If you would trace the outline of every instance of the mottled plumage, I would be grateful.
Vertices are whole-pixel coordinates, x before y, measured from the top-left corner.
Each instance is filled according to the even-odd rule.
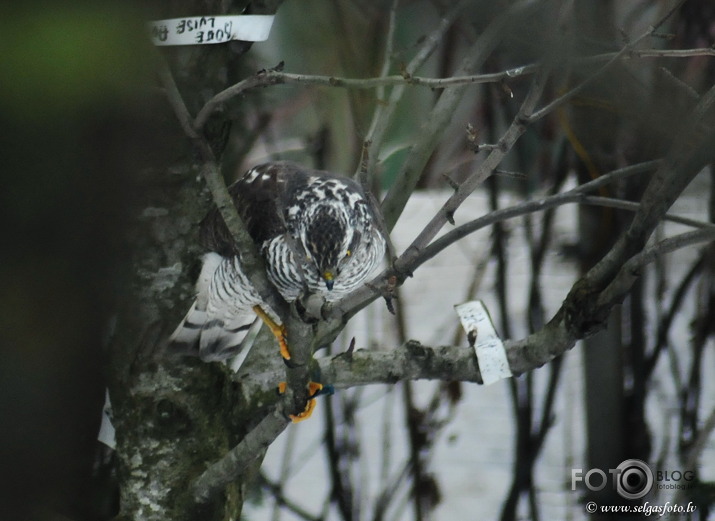
[[[376,223],[376,216],[369,201],[358,184],[352,180],[325,172],[306,169],[290,162],[276,162],[258,165],[228,188],[237,209],[266,264],[267,277],[289,303],[306,294],[317,294],[329,301],[335,301],[357,288],[377,266],[384,255],[385,241]],[[220,360],[236,354],[249,328],[256,317],[252,306],[260,305],[269,315],[275,316],[261,299],[242,271],[240,256],[217,209],[213,209],[201,223],[200,238],[202,245],[208,249],[197,284],[197,297],[189,312],[169,341],[175,345],[194,350],[205,360]]]

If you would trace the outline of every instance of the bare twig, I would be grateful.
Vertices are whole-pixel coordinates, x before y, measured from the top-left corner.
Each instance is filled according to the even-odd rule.
[[[639,277],[642,267],[656,260],[657,257],[694,244],[715,240],[715,225],[671,237],[660,241],[655,245],[634,256],[623,265],[618,275],[608,287],[601,292],[598,299],[599,304],[614,302],[625,294],[632,285],[634,280]]]
[[[375,502],[374,512],[372,517],[373,521],[382,521],[385,519],[386,511],[390,504],[394,499],[401,486],[407,479],[409,472],[409,462],[406,462],[400,472],[389,480],[387,486],[381,487],[381,491]]]
[[[652,34],[655,29],[651,27],[632,42],[626,45],[602,66],[575,87],[549,103],[544,107],[536,111],[527,118],[529,122],[537,121],[547,115],[560,106],[574,97],[606,72],[641,41]]]
[[[563,352],[561,348],[553,349],[557,345],[572,347],[576,339],[591,335],[603,327],[612,307],[621,300],[632,285],[638,270],[643,264],[674,248],[712,239],[715,234],[710,228],[704,228],[663,241],[644,251],[644,246],[654,228],[690,181],[712,157],[715,138],[715,86],[704,95],[686,120],[690,123],[676,138],[669,150],[665,161],[654,174],[642,198],[641,207],[634,217],[629,227],[607,254],[580,280],[574,285],[561,308],[545,327],[517,343],[522,345],[526,359],[547,362],[553,358],[552,354]],[[512,369],[519,373],[518,365],[524,360],[510,359]]]
[[[641,207],[641,203],[614,198],[595,196],[586,196],[581,199],[580,203],[585,204],[616,208],[631,211],[638,211]],[[715,229],[715,224],[704,221],[697,220],[671,214],[664,214],[663,220],[697,228],[711,228]]]
[[[715,148],[715,85],[700,100],[686,119],[689,125],[677,135],[664,161],[652,177],[641,199],[641,206],[626,231],[601,261],[592,268],[584,278],[584,284],[592,287],[591,291],[599,291],[613,279],[623,263],[635,254],[641,251],[650,235],[672,204],[690,182],[712,158]],[[583,291],[584,287],[577,290]]]
[[[275,499],[278,506],[284,507],[299,518],[306,521],[322,521],[323,517],[310,514],[307,510],[297,504],[284,495],[282,484],[271,481],[265,474],[261,473],[259,475],[260,485],[269,491]]]
[[[450,88],[473,84],[496,83],[515,79],[533,74],[542,67],[538,64],[526,64],[495,73],[479,74],[469,74],[444,78],[432,78],[408,74],[390,75],[367,78],[350,78],[331,76],[288,73],[273,69],[260,72],[233,85],[218,93],[201,108],[193,122],[193,128],[200,132],[211,116],[225,103],[254,88],[283,84],[305,85],[352,89],[373,89],[389,86],[417,86],[432,89]],[[627,52],[607,53],[581,58],[570,64],[573,67],[617,59],[622,60],[657,58],[686,58],[700,56],[715,56],[715,48],[701,48],[676,50],[660,49],[631,49]],[[425,42],[434,42],[435,38],[428,38]],[[450,25],[441,28],[442,32]]]
[[[173,109],[182,128],[198,149],[203,161],[202,174],[211,193],[214,203],[219,210],[224,221],[233,239],[241,253],[241,260],[242,266],[247,276],[263,300],[282,318],[286,315],[286,303],[267,279],[264,263],[257,251],[255,245],[248,232],[233,203],[222,176],[215,156],[208,142],[200,133],[196,131],[191,123],[191,116],[183,100],[166,61],[157,52],[157,59],[159,78],[165,90],[169,102]]]
[[[668,338],[671,326],[675,318],[682,310],[682,305],[689,290],[698,273],[701,271],[705,264],[705,255],[701,254],[698,258],[687,271],[680,282],[675,288],[667,312],[661,315],[657,321],[657,325],[656,343],[650,354],[645,360],[644,369],[645,378],[649,378],[655,368],[663,348],[669,344]],[[681,387],[679,380],[680,377],[679,372],[673,372],[673,378],[677,388]]]
[[[699,432],[695,441],[688,452],[685,464],[685,469],[695,469],[697,466],[697,461],[705,448],[710,437],[715,430],[715,409],[713,409],[708,416]]]
[[[417,137],[393,184],[382,202],[382,210],[388,229],[392,229],[412,193],[423,170],[442,134],[443,129],[447,126],[466,90],[464,85],[443,92]],[[457,72],[462,75],[471,73],[483,64],[504,35],[505,29],[515,14],[532,6],[532,2],[522,1],[516,3],[508,10],[495,18],[468,51]]]
[[[699,94],[689,85],[684,81],[677,77],[668,69],[664,67],[658,67],[656,70],[662,77],[677,88],[682,92],[684,92],[686,96],[692,100],[697,101],[699,98]]]
[[[507,354],[509,359],[512,372],[516,375],[540,366],[552,360],[573,346],[579,334],[585,333],[569,329],[563,315],[564,306],[551,321],[542,329],[524,339],[508,343]],[[701,229],[682,234],[659,242],[634,257],[625,263],[622,273],[598,298],[598,306],[610,308],[621,300],[630,287],[638,271],[647,264],[654,261],[660,255],[701,242],[710,242],[715,240],[715,231],[708,229]],[[569,305],[568,298],[564,305]]]
[[[651,26],[639,36],[631,41],[629,41],[602,66],[575,87],[532,114],[528,120],[535,121],[542,118],[547,115],[580,92],[609,70],[619,59],[629,55],[633,56],[635,47],[642,41],[656,32],[658,28],[662,26],[686,0],[678,0],[658,22]]]
[[[398,259],[402,270],[408,272],[414,271],[418,267],[458,240],[471,233],[500,221],[570,203],[580,202],[585,193],[596,190],[605,185],[618,179],[653,171],[661,162],[656,160],[633,165],[616,170],[566,192],[541,199],[525,202],[518,205],[493,212],[457,227],[443,235],[421,251],[408,248]],[[379,296],[379,292],[385,285],[384,281],[387,276],[393,274],[392,270],[387,270],[376,277],[370,285],[355,292],[334,306],[332,313],[338,316],[344,313],[353,314],[371,302]]]
[[[406,251],[394,264],[395,270],[408,272],[414,271],[409,257],[416,256],[434,238],[439,231],[448,221],[453,222],[456,210],[479,185],[492,174],[503,158],[514,145],[526,128],[524,121],[528,118],[539,99],[543,90],[546,73],[540,72],[534,79],[531,87],[517,115],[508,129],[499,141],[499,146],[493,150],[479,166],[455,191],[413,241]]]
[[[377,158],[370,159],[379,147],[373,147],[373,143],[379,121],[385,121],[390,118],[384,116],[386,108],[385,99],[385,90],[384,86],[378,86],[376,93],[377,103],[369,129],[363,141],[362,155],[359,168],[355,176],[364,188],[370,187],[372,184],[371,178],[374,171],[374,165]],[[399,0],[393,0],[390,10],[388,22],[388,28],[380,77],[387,77],[389,73],[392,63],[392,56],[394,48],[394,38],[396,23],[396,11]],[[381,140],[382,134],[376,139]]]
[[[353,512],[356,502],[353,493],[355,489],[350,473],[347,469],[348,461],[351,457],[351,451],[346,449],[346,441],[340,433],[336,433],[337,427],[332,400],[325,400],[324,412],[325,422],[324,436],[325,441],[324,446],[326,453],[331,481],[330,497],[332,501],[336,503],[343,520],[347,521],[354,519]]]
[[[452,25],[458,16],[470,2],[467,0],[462,0],[451,8],[442,18],[437,28],[427,36],[416,54],[404,68],[401,75],[390,77],[399,82],[391,91],[389,97],[385,102],[377,104],[365,141],[369,143],[365,150],[367,158],[367,167],[364,173],[364,185],[369,186],[371,179],[375,172],[375,168],[378,160],[378,153],[382,146],[385,134],[399,102],[403,95],[407,84],[411,82],[414,74],[425,62],[434,51],[446,32]],[[389,69],[388,55],[383,66],[383,72],[386,80]]]

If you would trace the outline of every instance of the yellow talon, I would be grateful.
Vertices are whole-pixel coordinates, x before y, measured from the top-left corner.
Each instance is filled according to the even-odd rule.
[[[297,423],[304,420],[308,419],[312,414],[317,402],[317,400],[313,398],[308,400],[306,407],[304,411],[296,415],[290,414],[289,417],[293,423]]]
[[[289,417],[294,424],[310,418],[316,406],[317,402],[316,398],[310,398],[307,403],[304,411],[296,415],[290,414]],[[309,392],[309,396],[312,397],[316,395],[319,391],[323,389],[323,385],[319,383],[310,381],[307,386]],[[278,385],[278,390],[280,394],[284,393],[287,387],[287,382],[280,382]]]
[[[252,308],[258,316],[269,328],[278,341],[281,355],[286,360],[290,360],[291,356],[288,348],[285,327],[276,323],[258,304]]]
[[[309,396],[313,397],[314,396],[321,390],[323,389],[323,384],[316,382],[312,382],[312,381],[308,383],[307,387],[309,391]]]

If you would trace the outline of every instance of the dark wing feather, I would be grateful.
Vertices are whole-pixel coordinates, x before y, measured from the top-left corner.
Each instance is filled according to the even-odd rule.
[[[278,162],[260,165],[250,170],[241,178],[227,188],[237,210],[257,246],[285,231],[285,224],[279,208],[285,188],[285,178],[300,168],[289,163]],[[224,256],[232,256],[238,253],[230,233],[218,209],[214,207],[200,223],[200,241],[203,247]]]

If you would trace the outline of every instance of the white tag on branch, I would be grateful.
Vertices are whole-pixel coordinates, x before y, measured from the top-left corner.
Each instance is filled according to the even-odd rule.
[[[482,301],[471,301],[454,307],[460,318],[461,323],[466,333],[470,345],[475,347],[480,371],[484,384],[488,385],[502,379],[512,377],[504,345],[497,334],[489,314]]]
[[[97,439],[102,443],[106,445],[112,449],[116,448],[115,430],[112,423],[112,410],[108,390],[105,393],[105,403],[103,408],[100,428]]]
[[[153,44],[159,46],[194,45],[223,43],[233,40],[237,40],[257,42],[267,40],[274,20],[274,15],[228,15],[224,16],[211,16],[189,17],[160,20],[149,22],[150,34]]]

